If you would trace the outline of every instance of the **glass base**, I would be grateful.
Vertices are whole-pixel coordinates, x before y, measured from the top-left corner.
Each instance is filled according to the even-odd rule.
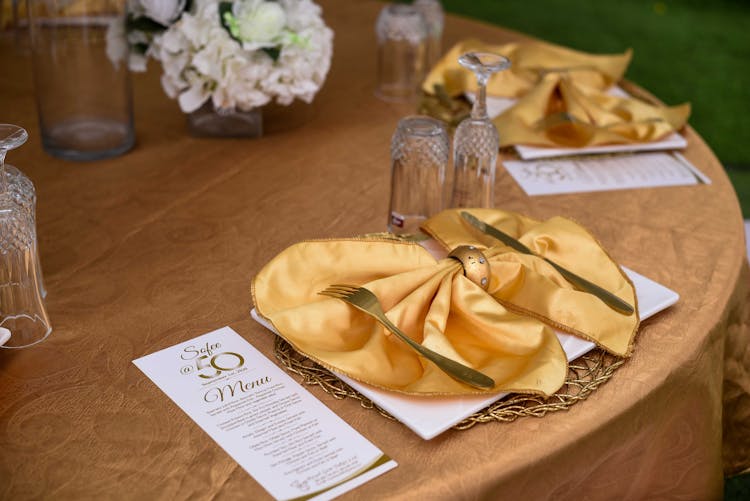
[[[263,137],[263,118],[262,111],[259,107],[249,111],[229,110],[216,110],[211,101],[207,101],[202,107],[188,115],[188,127],[191,134],[200,137],[254,138]]]
[[[134,146],[135,138],[132,123],[126,123],[112,119],[83,117],[66,120],[49,127],[42,126],[42,142],[44,148],[50,155],[68,160],[79,161],[93,161],[118,156],[128,151]]]
[[[9,339],[2,345],[0,345],[0,349],[14,349],[25,348],[34,345],[43,341],[48,337],[52,329],[43,319],[24,314],[5,318],[0,322],[0,326],[9,330],[11,334]]]

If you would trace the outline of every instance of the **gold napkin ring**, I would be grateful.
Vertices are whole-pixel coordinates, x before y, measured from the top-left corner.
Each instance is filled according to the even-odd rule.
[[[451,251],[448,257],[458,260],[463,266],[464,275],[477,285],[486,290],[489,286],[490,268],[488,261],[482,252],[474,246],[469,246],[466,245],[457,247]]]

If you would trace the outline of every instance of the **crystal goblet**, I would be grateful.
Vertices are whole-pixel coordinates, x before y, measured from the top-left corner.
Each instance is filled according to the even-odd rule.
[[[0,124],[0,325],[4,339],[10,332],[10,338],[4,341],[3,348],[19,348],[38,343],[47,337],[52,330],[43,301],[43,289],[37,249],[37,242],[35,224],[35,197],[33,185],[23,174],[14,167],[5,165],[4,159],[8,151],[23,144],[28,137],[26,131],[14,125]]]
[[[454,185],[451,202],[452,207],[493,207],[495,173],[499,144],[499,139],[497,129],[488,117],[486,105],[486,85],[491,74],[510,68],[510,61],[505,57],[491,53],[477,52],[468,52],[459,57],[459,64],[475,73],[478,85],[475,99],[470,117],[461,122],[456,130],[454,138]]]

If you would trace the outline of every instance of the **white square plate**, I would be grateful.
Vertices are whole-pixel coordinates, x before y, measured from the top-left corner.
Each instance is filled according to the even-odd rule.
[[[431,439],[478,411],[507,395],[507,393],[482,396],[442,397],[417,397],[384,390],[356,381],[342,375],[337,375],[347,384],[370,399],[424,439]],[[679,294],[627,268],[623,268],[635,285],[641,318],[643,320],[665,309],[678,301]],[[594,344],[571,335],[558,332],[558,337],[569,361],[576,359],[594,348]],[[271,325],[257,314],[254,308],[250,313],[254,319],[271,331],[276,332]]]

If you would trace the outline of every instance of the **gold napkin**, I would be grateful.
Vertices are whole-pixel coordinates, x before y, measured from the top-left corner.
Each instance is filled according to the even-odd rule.
[[[490,294],[464,277],[460,263],[452,259],[436,259],[418,244],[366,238],[301,242],[290,247],[271,260],[253,280],[253,299],[258,313],[267,319],[295,349],[330,369],[378,387],[417,395],[483,393],[456,381],[411,350],[376,321],[342,301],[316,294],[331,284],[345,283],[365,286],[377,295],[389,318],[416,341],[433,350],[487,374],[497,382],[493,392],[506,391],[552,395],[564,382],[567,370],[566,356],[549,324],[596,341],[614,353],[628,354],[638,323],[637,315],[627,317],[617,314],[586,293],[575,291],[546,263],[537,258],[519,255],[500,245],[486,250],[492,271]],[[589,271],[594,262],[602,266],[592,278],[635,305],[635,295],[630,283],[589,234],[572,222],[559,218],[543,223],[502,211],[491,214],[479,210],[471,212],[488,221],[498,222],[504,230],[522,230],[524,242],[555,256],[561,248],[561,261],[577,272]],[[458,212],[444,212],[425,225],[446,245],[458,240],[481,243],[483,237],[474,235],[454,219]]]
[[[542,222],[511,212],[494,209],[467,209],[475,217],[517,239],[539,256],[545,257],[611,292],[636,307],[636,314],[629,316],[617,313],[592,294],[576,290],[548,263],[540,257],[518,253],[500,242],[476,229],[460,217],[461,208],[444,211],[425,222],[421,227],[447,250],[462,245],[473,245],[484,250],[491,264],[492,276],[488,293],[511,310],[540,319],[549,325],[593,342],[614,355],[629,357],[639,322],[634,286],[628,277],[587,230],[573,221],[562,217],[555,217]]]
[[[647,142],[661,139],[684,126],[690,113],[690,104],[671,107],[653,106],[637,99],[612,96],[578,82],[572,77],[564,73],[551,73],[544,76],[540,82],[514,105],[493,120],[499,133],[501,147],[519,144],[555,147],[580,147],[596,145]]]
[[[473,39],[456,45],[436,65],[423,83],[423,91],[431,93],[436,85],[442,85],[451,96],[476,89],[475,77],[457,63],[459,55],[470,50],[488,51],[507,56],[511,61],[511,68],[492,76],[487,87],[488,95],[517,98],[519,102],[493,120],[498,130],[501,147],[519,144],[555,147],[580,147],[609,144],[621,144],[656,141],[683,127],[691,113],[689,104],[672,107],[654,106],[637,99],[611,96],[604,91],[622,78],[631,58],[631,51],[613,55],[592,55],[541,42],[516,43],[498,46],[487,45]]]
[[[476,90],[476,78],[472,72],[459,65],[458,59],[463,53],[471,51],[489,52],[506,56],[511,62],[510,69],[494,74],[487,83],[487,94],[500,97],[519,98],[531,90],[546,73],[553,71],[564,71],[578,82],[601,90],[605,90],[621,79],[631,59],[632,51],[610,55],[594,55],[539,41],[513,43],[502,45],[487,44],[475,39],[460,42],[452,47],[433,68],[423,82],[423,91],[432,94],[435,85],[442,85],[451,97]]]

